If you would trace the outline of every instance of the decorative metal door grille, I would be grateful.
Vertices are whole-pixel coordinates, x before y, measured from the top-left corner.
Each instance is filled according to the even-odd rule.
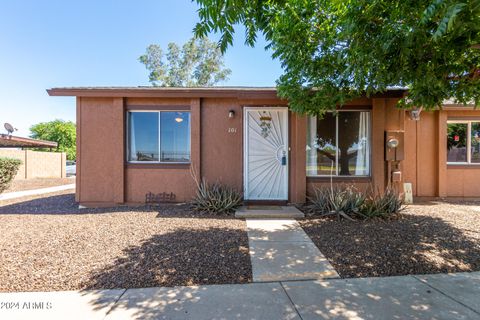
[[[252,200],[288,200],[288,109],[279,107],[262,109],[256,108],[247,108],[245,112],[245,173],[245,198]]]

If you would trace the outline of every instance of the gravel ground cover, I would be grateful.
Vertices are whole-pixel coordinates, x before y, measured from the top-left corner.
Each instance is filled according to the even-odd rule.
[[[333,219],[306,219],[299,222],[303,228],[320,250],[330,261],[341,277],[347,278],[352,277],[393,276],[398,275],[474,271],[480,271],[480,202],[451,203],[443,202],[429,202],[410,206],[398,217],[391,220],[347,221],[337,221]]]
[[[75,184],[75,177],[71,178],[39,178],[20,180],[16,180],[12,181],[11,186],[4,192],[10,192],[30,190],[49,187],[64,185],[69,184]]]
[[[251,271],[245,222],[227,217],[205,216],[190,213],[185,205],[163,205],[159,207],[120,207],[108,209],[78,209],[73,193],[61,192],[42,197],[31,197],[0,202],[0,291],[78,290],[82,289],[121,288],[229,283],[242,283],[251,281]]]

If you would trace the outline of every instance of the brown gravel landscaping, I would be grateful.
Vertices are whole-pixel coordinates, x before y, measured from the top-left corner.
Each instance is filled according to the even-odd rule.
[[[75,184],[75,177],[70,178],[39,178],[20,180],[14,180],[9,187],[5,192],[10,192],[30,190],[50,187],[63,185],[70,184]]]
[[[142,287],[229,283],[242,283],[251,281],[251,271],[245,222],[227,217],[192,215],[185,205],[163,205],[159,207],[121,207],[110,209],[78,209],[73,193],[61,192],[46,196],[0,201],[0,291],[40,291]]]
[[[391,220],[343,221],[338,221],[334,219],[307,219],[300,221],[301,225],[321,251],[330,261],[341,277],[393,276],[398,275],[474,271],[480,271],[480,202],[460,203],[430,202],[410,206],[398,217]]]

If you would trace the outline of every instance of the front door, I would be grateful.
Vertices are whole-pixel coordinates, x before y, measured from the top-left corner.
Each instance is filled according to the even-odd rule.
[[[288,200],[288,109],[283,107],[255,108],[244,108],[244,111],[244,181],[244,198],[247,200]]]

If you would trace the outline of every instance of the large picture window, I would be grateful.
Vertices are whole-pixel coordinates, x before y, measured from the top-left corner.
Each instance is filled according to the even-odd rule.
[[[307,144],[306,148],[307,156],[307,176],[370,176],[370,112],[366,111],[338,111],[338,112],[325,114],[323,118],[311,117],[308,118],[307,132]]]
[[[190,113],[182,111],[181,112],[167,111],[132,111],[128,113],[128,138],[127,147],[128,153],[127,158],[129,162],[148,162],[167,163],[190,162]]]
[[[447,124],[447,163],[454,164],[480,164],[480,120],[476,121],[449,121]]]

